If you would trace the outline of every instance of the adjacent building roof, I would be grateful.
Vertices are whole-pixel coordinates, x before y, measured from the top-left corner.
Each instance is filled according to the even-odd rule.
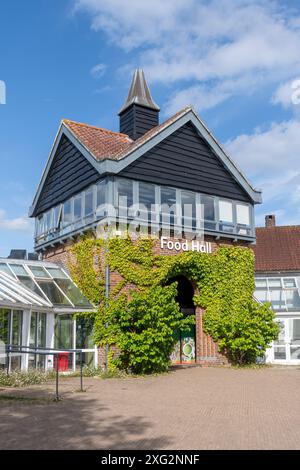
[[[300,226],[273,226],[271,227],[256,228],[256,244],[253,249],[255,254],[255,272],[290,271],[300,271]]]

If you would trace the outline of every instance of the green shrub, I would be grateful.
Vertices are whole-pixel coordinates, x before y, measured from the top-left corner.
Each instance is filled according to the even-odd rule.
[[[133,292],[130,301],[123,297],[123,303],[117,303],[117,308],[113,309],[111,322],[112,321],[118,330],[118,342],[117,344],[120,350],[120,355],[114,362],[121,368],[136,374],[146,374],[166,371],[170,364],[170,356],[175,345],[176,341],[174,333],[175,329],[183,329],[195,321],[193,316],[185,318],[179,309],[178,303],[174,300],[177,294],[177,287],[175,282],[172,285],[163,287],[159,286],[153,287],[147,292]]]
[[[255,363],[257,359],[263,357],[266,350],[270,343],[278,337],[279,332],[279,328],[276,322],[274,321],[275,315],[267,304],[261,305],[253,300],[244,306],[241,305],[238,311],[234,311],[224,312],[223,315],[216,311],[215,315],[204,315],[204,325],[207,333],[211,335],[214,341],[218,341],[220,351],[226,354],[232,363],[238,365]]]

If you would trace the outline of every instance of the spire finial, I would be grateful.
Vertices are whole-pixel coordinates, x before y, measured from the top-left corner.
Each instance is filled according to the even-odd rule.
[[[133,104],[135,104],[159,111],[160,109],[158,105],[153,100],[147,83],[145,77],[144,73],[142,69],[136,69],[135,71],[127,98],[123,106],[119,112],[119,115],[124,112],[127,108]]]

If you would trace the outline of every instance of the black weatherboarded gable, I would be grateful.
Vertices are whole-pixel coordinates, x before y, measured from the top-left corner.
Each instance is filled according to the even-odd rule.
[[[51,167],[45,182],[33,216],[37,215],[64,201],[85,188],[99,180],[99,174],[96,170],[81,153],[70,141],[67,137],[63,135],[59,144]]]
[[[125,168],[119,174],[121,176],[152,183],[177,187],[183,189],[234,199],[246,202],[251,202],[250,197],[224,166],[203,138],[198,133],[192,123],[187,123],[179,129]]]

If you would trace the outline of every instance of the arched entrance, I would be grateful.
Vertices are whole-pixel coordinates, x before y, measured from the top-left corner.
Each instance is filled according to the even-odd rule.
[[[194,363],[196,359],[196,350],[195,325],[183,332],[177,331],[175,333],[177,341],[173,352],[171,356],[171,359],[173,363],[181,364]],[[176,281],[178,283],[177,288],[178,292],[176,300],[179,304],[181,312],[185,315],[195,315],[195,307],[193,299],[194,293],[194,289],[190,281],[185,276],[181,275],[169,280],[169,284]]]

